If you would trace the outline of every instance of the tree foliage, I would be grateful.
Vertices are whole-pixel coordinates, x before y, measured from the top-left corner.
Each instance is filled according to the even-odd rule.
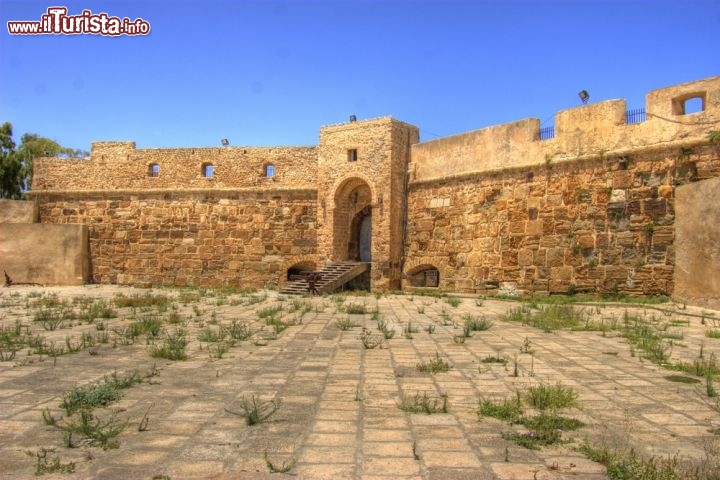
[[[22,198],[24,192],[30,188],[33,171],[33,159],[41,157],[52,157],[57,156],[72,157],[85,155],[87,152],[64,147],[52,140],[33,133],[27,133],[22,136],[20,145],[16,147],[13,137],[12,126],[8,121],[0,125],[0,198],[15,199]]]

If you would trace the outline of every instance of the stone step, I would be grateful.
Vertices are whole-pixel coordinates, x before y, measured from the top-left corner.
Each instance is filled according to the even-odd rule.
[[[316,272],[321,274],[321,280],[316,283],[316,289],[321,293],[331,293],[344,284],[362,274],[370,268],[368,263],[354,262],[337,262],[328,265]],[[309,286],[306,279],[299,279],[287,283],[279,292],[283,294],[299,294],[308,293]]]

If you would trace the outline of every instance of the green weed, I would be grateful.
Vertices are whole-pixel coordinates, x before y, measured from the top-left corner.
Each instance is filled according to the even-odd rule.
[[[47,410],[43,411],[43,417],[46,425],[52,426],[64,432],[65,444],[69,449],[78,446],[73,440],[73,435],[78,435],[84,443],[98,443],[103,449],[116,448],[120,445],[115,439],[126,427],[128,423],[119,422],[114,414],[104,420],[95,417],[91,410],[82,409],[78,418],[73,420],[69,418],[57,420]]]
[[[153,295],[149,293],[144,295],[137,295],[127,296],[121,293],[116,295],[113,299],[113,302],[117,308],[142,308],[155,307],[162,312],[166,309],[170,301],[170,299],[165,295]]]
[[[499,353],[495,356],[488,356],[482,359],[481,360],[482,363],[496,363],[500,364],[505,365],[508,363],[508,359],[504,357],[501,357]]]
[[[382,347],[384,341],[384,337],[380,335],[372,334],[368,329],[363,329],[360,335],[360,339],[362,344],[365,349],[373,349],[377,347]]]
[[[575,406],[577,402],[578,394],[570,387],[563,386],[560,382],[554,385],[542,384],[528,388],[526,395],[529,404],[541,411],[547,410],[554,411]]]
[[[179,329],[173,333],[168,333],[162,343],[158,345],[154,344],[150,346],[149,353],[154,358],[162,358],[170,360],[183,360],[187,359],[187,355],[185,349],[188,343],[183,329]]]
[[[353,303],[349,303],[344,306],[344,309],[345,313],[350,314],[366,314],[367,312],[367,308],[365,304]]]
[[[709,338],[720,339],[720,330],[716,329],[711,329],[713,330],[706,330],[705,335],[705,336]]]
[[[346,331],[352,328],[359,326],[358,324],[348,317],[349,318],[345,318],[337,319],[335,323],[338,328],[343,331]]]
[[[518,423],[523,413],[520,399],[518,395],[516,398],[510,398],[500,401],[495,401],[488,399],[481,399],[477,413],[481,416],[486,416],[495,418],[512,423]]]
[[[290,471],[295,467],[296,461],[294,457],[289,460],[285,461],[280,465],[276,465],[270,461],[267,451],[264,452],[264,457],[268,470],[272,473],[286,473]]]
[[[552,445],[563,442],[562,433],[565,431],[573,431],[585,425],[578,420],[559,416],[552,414],[542,414],[535,417],[521,419],[521,423],[529,430],[525,433],[515,433],[503,434],[503,437],[514,442],[519,445],[529,449],[539,449],[540,447]]]
[[[469,314],[465,314],[461,317],[464,321],[464,325],[471,331],[483,331],[487,330],[493,326],[493,322],[488,320],[484,317],[478,317],[474,315]]]
[[[35,453],[31,452],[25,452],[30,456],[35,456],[37,460],[35,474],[37,477],[46,474],[52,474],[57,473],[62,474],[75,473],[75,462],[61,463],[60,459],[57,455],[51,458],[47,457],[49,453],[54,453],[55,449],[48,449],[42,448]]]
[[[423,414],[448,413],[447,399],[447,395],[443,395],[439,398],[435,397],[431,397],[426,393],[417,393],[412,396],[402,396],[398,406],[401,410],[410,413]]]
[[[243,417],[244,417],[248,426],[253,426],[267,421],[280,407],[282,403],[280,399],[275,399],[266,401],[262,401],[253,394],[249,399],[246,396],[241,399],[239,404],[240,410],[239,412],[233,411],[226,408],[225,410],[229,413]]]
[[[440,358],[437,351],[435,358],[427,362],[421,362],[416,365],[417,370],[421,372],[434,374],[437,373],[443,373],[448,371],[452,368],[449,363],[443,359]]]
[[[450,306],[454,307],[458,307],[461,303],[462,302],[460,298],[452,295],[449,295],[445,298],[445,302],[449,304]]]

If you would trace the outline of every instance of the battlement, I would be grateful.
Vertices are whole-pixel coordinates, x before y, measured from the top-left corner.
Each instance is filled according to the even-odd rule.
[[[622,155],[641,148],[672,144],[679,141],[686,143],[707,141],[707,131],[720,128],[720,76],[656,90],[647,94],[645,110],[628,112],[625,100],[609,100],[560,111],[555,115],[555,127],[541,130],[540,119],[531,118],[442,138],[418,144],[412,147],[411,179],[415,181],[425,181],[464,174],[538,165],[606,155]],[[687,113],[690,104],[699,108],[695,113]]]
[[[309,187],[314,185],[317,168],[317,147],[225,147],[136,149],[135,142],[92,142],[90,159],[71,159],[45,158],[36,160],[32,191],[126,190],[262,188]]]
[[[101,159],[106,156],[110,158],[119,158],[125,155],[130,155],[136,151],[136,146],[135,142],[111,141],[99,141],[97,142],[92,142],[91,147],[91,158],[99,158]]]

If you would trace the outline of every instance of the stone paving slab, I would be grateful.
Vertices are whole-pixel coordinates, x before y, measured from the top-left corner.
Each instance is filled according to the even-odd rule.
[[[272,291],[246,294],[185,290],[146,290],[106,286],[46,288],[16,287],[0,291],[0,326],[10,328],[18,321],[57,345],[99,332],[96,324],[73,319],[71,327],[45,332],[33,318],[33,302],[52,297],[77,306],[82,298],[103,299],[111,304],[116,295],[167,295],[173,299],[167,310],[117,308],[117,317],[104,320],[106,332],[118,331],[144,315],[179,314],[181,325],[164,325],[168,331],[181,327],[186,330],[188,360],[174,361],[150,358],[144,335],[131,345],[103,344],[53,358],[20,350],[12,360],[0,362],[0,473],[10,479],[35,477],[36,453],[49,448],[63,462],[75,462],[75,474],[49,474],[46,478],[126,478],[217,479],[274,478],[267,461],[277,468],[291,462],[290,474],[300,479],[529,479],[604,478],[604,467],[591,461],[573,448],[583,441],[627,441],[650,455],[680,455],[700,459],[719,438],[707,430],[720,424],[720,416],[704,393],[704,384],[673,383],[664,378],[673,373],[634,355],[626,340],[612,332],[562,331],[547,333],[519,323],[502,321],[499,317],[517,303],[464,298],[456,308],[437,298],[406,295],[346,297],[345,301],[367,305],[368,314],[351,316],[357,327],[342,331],[335,322],[348,316],[337,309],[339,297],[285,298]],[[476,412],[479,398],[504,399],[543,381],[571,386],[579,393],[580,407],[568,413],[588,425],[568,435],[571,443],[530,451],[504,438],[502,434],[523,429],[491,418],[479,418]],[[114,413],[128,425],[118,438],[118,448],[104,449],[88,444],[66,449],[61,432],[43,423],[43,410],[63,417],[60,402],[69,389],[96,384],[112,373],[148,372],[154,364],[158,375],[122,391],[122,399],[96,411],[103,419]],[[704,336],[720,313],[687,308],[670,314],[643,307],[634,310],[690,321],[679,327],[684,336],[673,349],[673,359],[694,359],[702,344],[704,357],[720,356],[720,340]],[[220,359],[198,335],[204,330],[233,322],[246,322],[256,333],[251,339],[234,344]],[[266,422],[250,427],[235,413],[249,396],[283,400],[278,412]],[[448,412],[431,415],[407,413],[397,408],[402,398],[416,393],[447,397]],[[261,309],[281,305],[284,318],[299,318],[292,304],[309,305],[300,322],[277,334],[257,316]],[[365,349],[360,340],[362,331],[377,333],[374,309],[397,333],[380,348]],[[494,321],[493,327],[458,342],[463,315],[484,316]],[[449,372],[431,375],[417,371],[416,364],[442,357],[452,366]],[[620,319],[628,306],[598,306],[597,316]],[[492,355],[507,358],[506,365],[481,362]],[[419,329],[407,338],[402,331],[410,322]],[[530,341],[534,354],[520,352],[526,340]],[[701,324],[701,314],[712,321]]]

